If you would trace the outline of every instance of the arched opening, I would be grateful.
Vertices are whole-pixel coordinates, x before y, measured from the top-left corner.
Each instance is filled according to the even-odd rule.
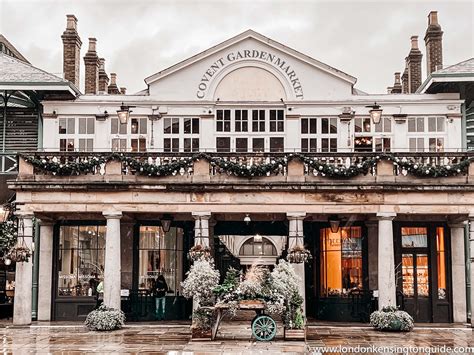
[[[277,256],[277,251],[273,243],[267,238],[257,235],[245,241],[241,247],[239,252],[239,256],[253,256],[257,257],[266,256]]]
[[[218,99],[221,101],[272,101],[279,102],[281,99],[286,100],[287,96],[285,89],[281,82],[274,74],[267,70],[256,66],[245,66],[234,70],[225,75],[218,84],[214,94],[214,99]]]

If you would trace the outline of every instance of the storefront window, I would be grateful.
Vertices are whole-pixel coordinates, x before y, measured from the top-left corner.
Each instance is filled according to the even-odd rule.
[[[428,241],[427,228],[423,227],[420,228],[416,227],[401,227],[402,243],[402,248],[424,248],[428,246]]]
[[[60,226],[59,252],[58,269],[58,296],[95,296],[97,292],[97,287],[103,279],[105,252],[105,238],[106,226],[89,225],[87,226]]]
[[[332,233],[330,228],[325,228],[320,231],[321,253],[321,296],[324,297],[336,296],[341,297],[349,297],[352,291],[363,289],[362,243],[362,227],[348,227],[346,228],[340,228],[337,233]]]
[[[445,241],[444,228],[439,226],[436,230],[437,259],[438,273],[438,299],[446,299],[447,295],[446,294],[446,266]]]
[[[141,226],[139,240],[139,288],[151,290],[155,281],[160,274],[164,276],[169,289],[168,295],[175,295],[178,293],[183,274],[183,228],[172,227],[169,232],[165,233],[161,226]]]

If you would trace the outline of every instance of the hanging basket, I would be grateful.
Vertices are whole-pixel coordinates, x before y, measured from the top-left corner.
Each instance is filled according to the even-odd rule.
[[[202,260],[200,259],[209,260],[211,259],[211,250],[209,247],[205,247],[201,245],[194,245],[190,250],[188,254],[188,256],[189,260],[193,261]]]
[[[17,245],[11,249],[8,255],[8,258],[15,262],[28,262],[32,254],[31,255],[31,250],[25,245]]]
[[[303,263],[307,262],[312,258],[311,254],[308,250],[304,248],[304,246],[297,245],[289,250],[288,252],[287,259],[290,263]]]

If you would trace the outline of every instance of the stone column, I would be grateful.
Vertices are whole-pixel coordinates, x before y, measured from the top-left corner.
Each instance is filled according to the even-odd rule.
[[[33,256],[31,256],[27,262],[16,262],[15,285],[15,293],[14,306],[13,325],[26,325],[31,324],[32,318],[32,274]],[[26,212],[19,212],[17,215],[23,227],[19,227],[19,236],[23,233],[24,240],[27,247],[31,250],[33,235],[33,214]],[[17,241],[20,242],[21,238]]]
[[[369,287],[370,290],[378,290],[378,228],[378,222],[375,220],[370,220],[365,222],[367,228],[368,242],[368,265]]]
[[[396,306],[396,293],[395,272],[394,253],[393,226],[392,222],[396,215],[395,213],[381,212],[377,213],[378,223],[378,291],[379,295],[378,302],[378,308],[381,309],[385,306]]]
[[[471,321],[471,325],[474,329],[474,214],[470,214],[469,217],[469,241],[470,247],[469,245],[470,251],[470,280],[471,288],[470,297]]]
[[[104,279],[104,305],[117,309],[121,309],[121,269],[120,222],[123,213],[116,211],[111,211],[102,213],[107,220],[105,256]]]
[[[306,216],[306,212],[296,212],[292,213],[287,213],[287,217],[289,221],[289,229],[288,246],[288,250],[296,246],[304,246],[304,242],[303,221]],[[305,292],[305,263],[293,263],[292,266],[296,274],[300,277],[299,288],[299,292],[303,299],[303,314],[306,315]]]
[[[209,220],[211,217],[211,212],[193,212],[192,215],[195,220],[195,229],[194,227],[195,234],[194,245],[201,245],[204,247],[210,247],[209,234]]]
[[[52,290],[52,280],[53,270],[52,266],[53,250],[53,223],[51,222],[42,220],[40,223],[40,247],[39,254],[39,278],[38,301],[38,315],[37,317],[38,321],[51,321]]]
[[[451,267],[452,283],[453,311],[453,322],[467,322],[466,284],[465,259],[464,232],[465,234],[465,223],[458,223],[456,224],[450,224],[451,242],[451,257],[452,263]]]

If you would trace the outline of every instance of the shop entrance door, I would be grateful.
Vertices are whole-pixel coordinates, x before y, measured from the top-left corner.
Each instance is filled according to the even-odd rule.
[[[415,252],[405,253],[402,254],[402,276],[403,284],[404,306],[405,310],[414,317],[415,321],[422,322],[431,322],[431,316],[430,287],[428,264],[428,254]]]
[[[396,258],[397,262],[396,275],[397,275],[398,305],[412,316],[416,322],[451,322],[450,278],[449,255],[449,237],[446,232],[446,226],[435,223],[403,223],[398,230]]]

